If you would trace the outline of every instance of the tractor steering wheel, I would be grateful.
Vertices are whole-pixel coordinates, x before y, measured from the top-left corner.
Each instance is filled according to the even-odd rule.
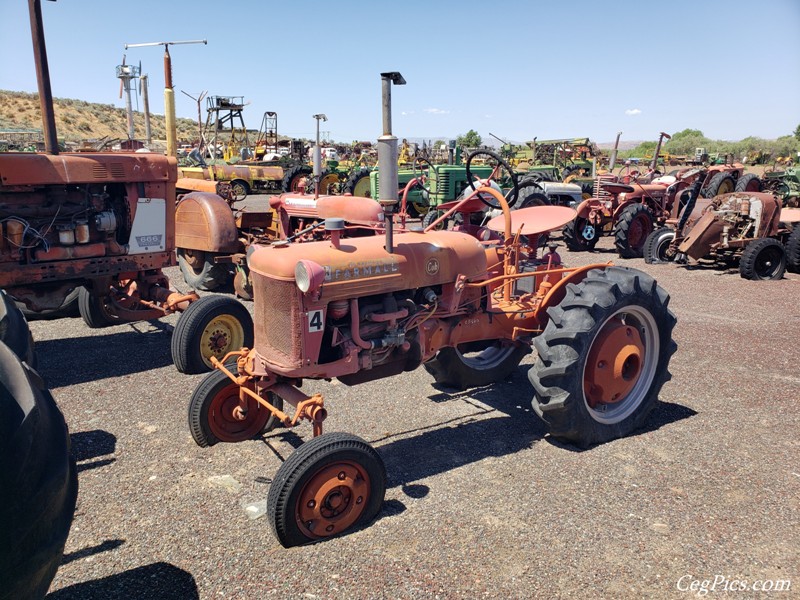
[[[512,188],[505,197],[510,209],[516,203],[519,193],[519,185],[517,176],[506,161],[493,151],[485,150],[478,150],[468,155],[465,166],[467,181],[472,190],[476,190],[472,173],[470,167],[473,160],[476,156],[483,155],[490,157],[495,163],[488,163],[493,166],[493,170],[486,182],[491,181],[493,176],[497,178],[501,166],[507,174],[501,179],[501,183],[505,183],[507,188],[510,180]],[[478,194],[478,198],[485,204],[491,208],[500,208],[493,197],[489,196],[490,199],[485,198],[483,194]]]
[[[422,195],[426,202],[429,202],[430,190],[430,182],[428,174],[433,167],[429,160],[423,157],[415,157],[412,163],[412,177],[417,180],[417,185],[422,189]],[[423,162],[425,166],[423,167]]]

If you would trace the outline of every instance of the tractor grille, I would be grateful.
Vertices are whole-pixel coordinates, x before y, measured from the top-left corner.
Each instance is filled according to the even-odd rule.
[[[259,354],[271,362],[286,367],[298,367],[302,365],[302,336],[299,291],[294,282],[278,281],[252,272],[254,291],[254,312],[256,348]]]
[[[604,188],[601,184],[604,182],[609,182],[614,181],[615,177],[609,174],[604,175],[600,175],[595,178],[593,188],[593,197],[596,198],[611,199],[611,194],[607,191]]]
[[[443,170],[443,172],[437,174],[437,178],[436,187],[435,193],[441,198],[445,199],[445,201],[454,199],[455,195],[453,198],[448,197],[448,192],[450,189],[450,177],[451,173],[449,171]]]

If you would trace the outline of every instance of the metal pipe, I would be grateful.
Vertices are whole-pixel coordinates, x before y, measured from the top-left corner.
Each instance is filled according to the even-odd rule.
[[[386,220],[386,249],[389,254],[393,253],[393,217],[394,209],[398,201],[398,139],[392,134],[391,117],[391,85],[405,85],[406,81],[399,72],[386,72],[381,74],[382,86],[382,117],[383,133],[378,140],[378,164],[380,177],[379,202],[383,207]]]
[[[148,84],[149,84],[149,75],[140,75],[140,88],[142,92],[143,102],[144,117],[146,142],[149,148],[152,141],[152,133],[150,117]]]
[[[622,133],[620,130],[617,134],[613,150],[612,151],[609,166],[609,172],[613,172],[617,160],[619,140]]]
[[[50,80],[46,49],[40,0],[29,0],[29,9],[34,56],[45,140],[45,151],[49,154],[58,155],[59,151]]]

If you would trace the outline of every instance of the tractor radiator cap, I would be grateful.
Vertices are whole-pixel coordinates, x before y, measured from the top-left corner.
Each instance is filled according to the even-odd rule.
[[[344,219],[338,218],[326,218],[324,227],[326,231],[340,231],[345,229],[345,223]]]

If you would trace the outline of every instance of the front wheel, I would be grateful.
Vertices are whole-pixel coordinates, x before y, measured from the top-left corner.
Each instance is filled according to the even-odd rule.
[[[433,359],[423,364],[424,368],[433,376],[437,383],[460,389],[483,386],[504,380],[517,368],[523,358],[529,351],[529,347],[496,340],[487,342],[472,342],[453,347],[442,348]]]
[[[254,340],[254,325],[250,313],[239,301],[226,296],[215,295],[203,297],[191,304],[180,316],[174,330],[171,343],[172,360],[179,372],[189,374],[202,373],[213,369],[212,356],[220,360],[229,352],[245,347],[252,347]]]
[[[795,228],[790,234],[786,243],[786,247],[787,267],[789,271],[796,273],[800,273],[800,224],[795,224]]]
[[[670,261],[673,257],[669,253],[670,246],[676,235],[675,230],[669,227],[661,227],[648,235],[645,241],[643,249],[644,261],[648,264],[659,264]]]
[[[772,238],[761,238],[749,243],[743,251],[740,262],[740,274],[742,278],[753,280],[779,280],[783,277],[786,267],[786,251],[780,241]]]
[[[547,310],[550,318],[543,332],[533,342],[538,355],[535,365],[529,372],[529,379],[534,388],[533,409],[549,426],[551,435],[582,447],[605,442],[627,435],[642,425],[655,403],[662,386],[671,376],[668,370],[670,358],[677,348],[671,334],[677,319],[668,309],[669,296],[649,275],[636,270],[619,267],[610,267],[602,270],[591,270],[583,281],[567,288],[565,297],[560,304]]]
[[[373,447],[357,436],[337,432],[323,434],[301,445],[280,467],[270,488],[267,501],[267,513],[275,535],[284,547],[297,546],[339,535],[355,527],[372,522],[382,506],[386,488],[386,471],[382,460]]]
[[[586,251],[593,250],[600,236],[597,225],[590,223],[586,218],[577,217],[576,219],[566,224],[563,230],[563,238],[569,250],[574,251]]]
[[[111,300],[109,295],[101,296],[94,295],[84,287],[79,288],[78,305],[79,312],[86,325],[91,328],[101,328],[113,325],[121,322],[121,319],[115,315],[111,306]]]
[[[269,411],[253,398],[248,397],[244,410],[242,410],[239,397],[239,386],[220,370],[214,370],[203,379],[191,397],[188,410],[189,428],[193,439],[201,447],[208,447],[220,442],[232,443],[249,440],[263,433],[269,432],[279,425],[280,421]],[[283,409],[283,400],[270,392],[269,402],[279,410]]]

